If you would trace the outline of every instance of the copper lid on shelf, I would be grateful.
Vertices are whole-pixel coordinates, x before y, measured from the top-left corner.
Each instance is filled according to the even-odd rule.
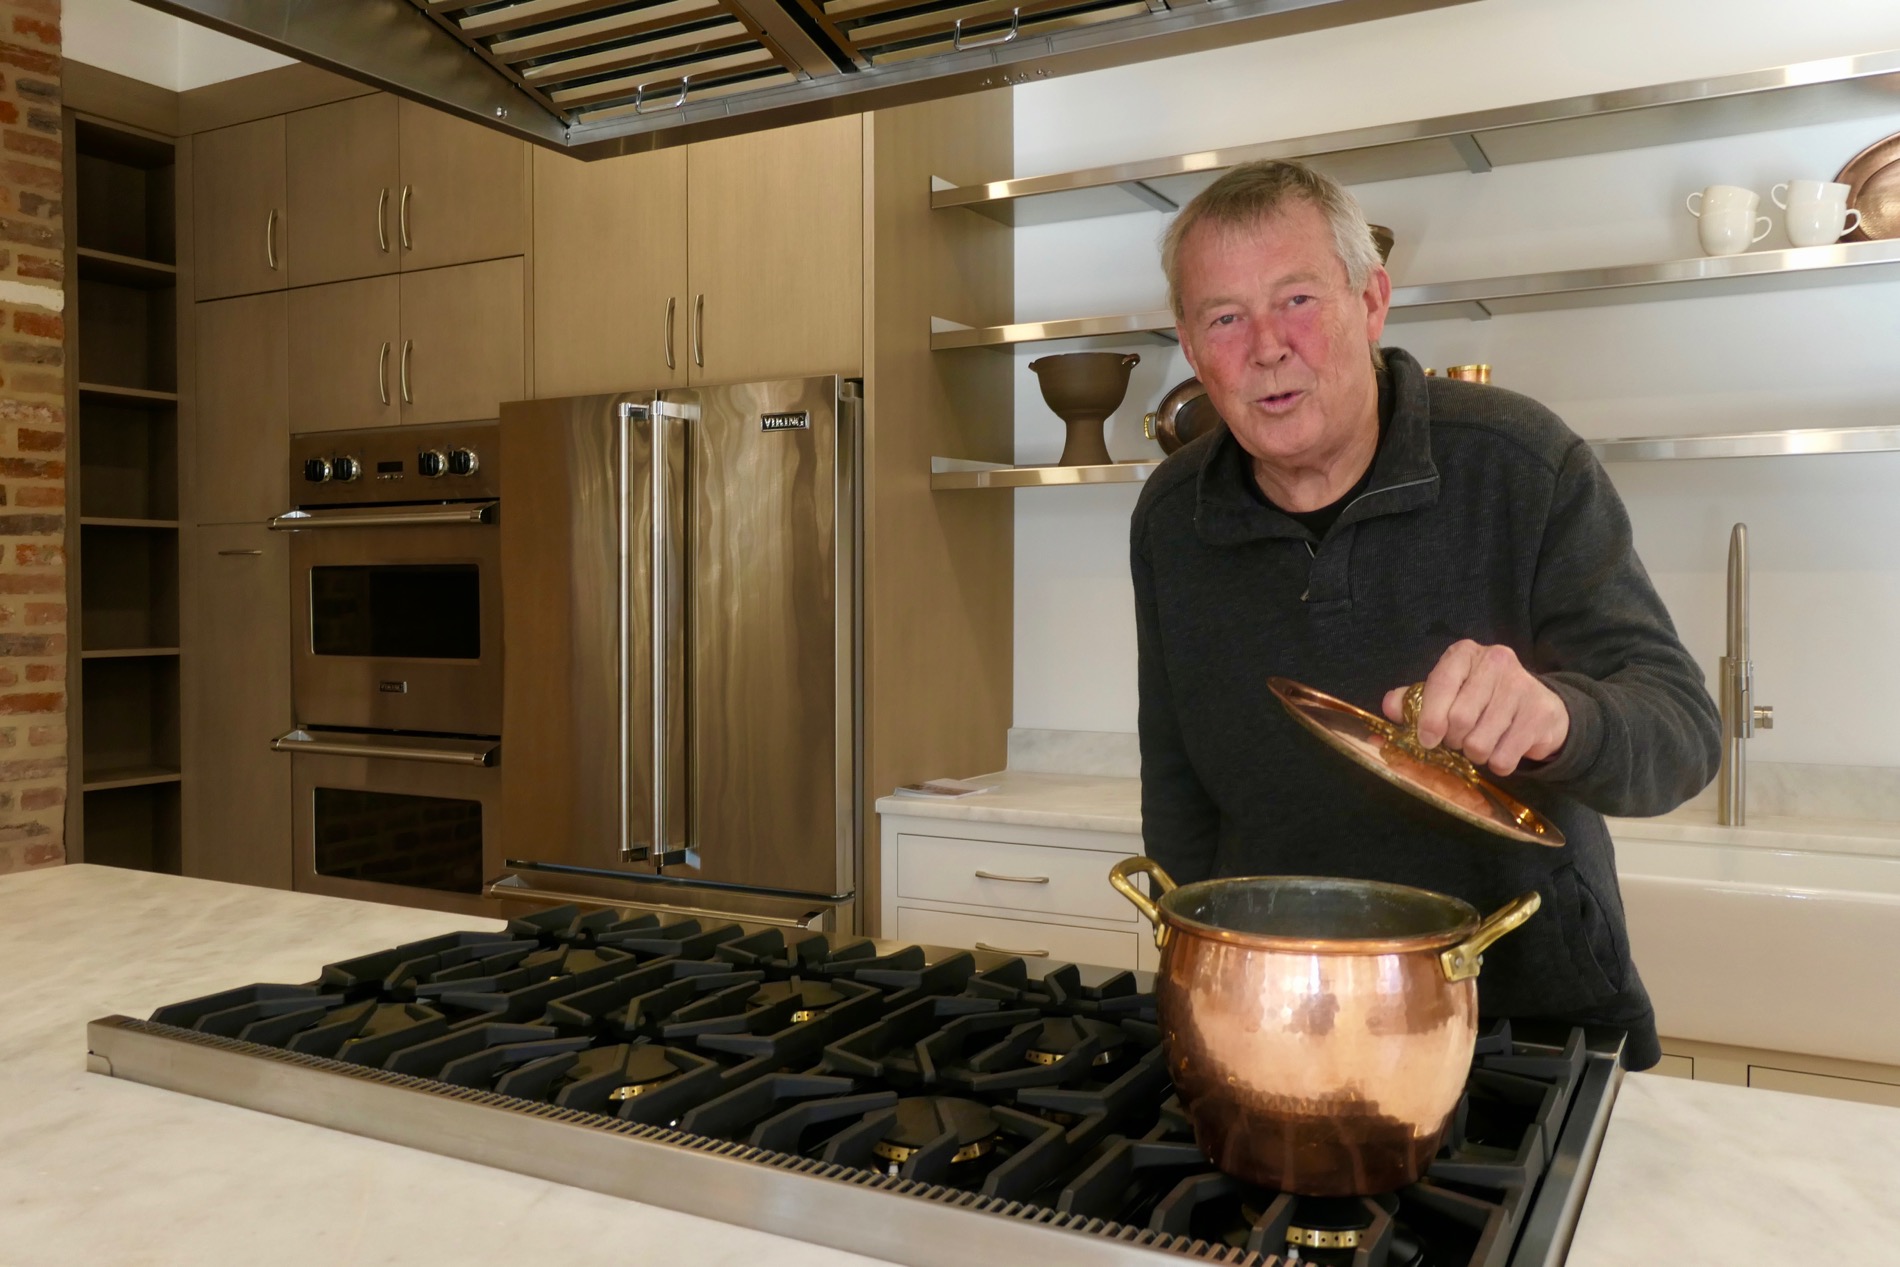
[[[1403,790],[1472,825],[1516,841],[1553,847],[1562,846],[1566,841],[1559,827],[1484,776],[1460,753],[1443,747],[1425,748],[1417,740],[1416,727],[1423,686],[1415,685],[1406,693],[1406,723],[1400,726],[1327,694],[1285,678],[1272,677],[1268,685],[1296,721],[1346,757]]]

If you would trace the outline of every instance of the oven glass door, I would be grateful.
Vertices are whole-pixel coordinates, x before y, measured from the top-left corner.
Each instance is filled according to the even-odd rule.
[[[293,836],[296,890],[474,914],[494,914],[498,907],[481,897],[483,883],[499,871],[499,769],[455,760],[474,755],[480,744],[448,740],[458,747],[432,753],[427,741],[299,730],[278,743],[291,754],[296,813]],[[394,751],[405,756],[341,755],[352,748],[367,753]]]
[[[499,529],[491,524],[299,529],[293,539],[293,699],[297,721],[302,725],[481,736],[499,735],[501,722]]]

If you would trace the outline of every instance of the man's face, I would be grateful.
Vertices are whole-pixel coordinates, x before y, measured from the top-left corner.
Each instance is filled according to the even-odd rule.
[[[1389,306],[1390,281],[1383,269],[1374,268],[1362,289],[1353,290],[1322,211],[1297,200],[1249,228],[1198,225],[1182,244],[1178,261],[1182,312],[1177,329],[1187,359],[1241,446],[1258,460],[1292,469],[1326,462],[1376,407],[1377,392],[1370,348],[1381,332]]]

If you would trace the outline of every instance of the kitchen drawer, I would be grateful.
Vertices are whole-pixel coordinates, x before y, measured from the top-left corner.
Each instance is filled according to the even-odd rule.
[[[898,836],[898,897],[1133,923],[1139,918],[1135,909],[1110,886],[1107,873],[1127,854],[903,833]]]
[[[1752,1087],[1873,1104],[1900,1107],[1900,1086],[1880,1082],[1751,1065],[1748,1071],[1748,1085]]]
[[[1123,932],[899,906],[895,936],[899,941],[991,950],[1041,959],[1132,969],[1136,966],[1138,934]]]

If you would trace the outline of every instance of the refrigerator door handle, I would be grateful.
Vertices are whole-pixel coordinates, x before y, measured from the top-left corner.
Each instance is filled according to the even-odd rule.
[[[617,437],[619,495],[616,499],[619,594],[617,609],[618,682],[618,816],[621,858],[628,863],[650,859],[652,848],[633,840],[631,769],[634,719],[630,670],[632,627],[631,563],[633,546],[628,492],[630,488],[632,425],[650,418],[649,406],[624,401],[619,407],[619,433]]]
[[[648,410],[651,421],[651,549],[650,572],[652,621],[651,654],[652,694],[652,856],[658,868],[697,861],[688,848],[673,848],[671,788],[673,757],[671,748],[672,670],[675,657],[683,653],[675,649],[674,634],[684,615],[673,604],[674,509],[669,490],[670,460],[667,442],[667,421],[686,423],[697,417],[697,410],[687,404],[656,399]]]

